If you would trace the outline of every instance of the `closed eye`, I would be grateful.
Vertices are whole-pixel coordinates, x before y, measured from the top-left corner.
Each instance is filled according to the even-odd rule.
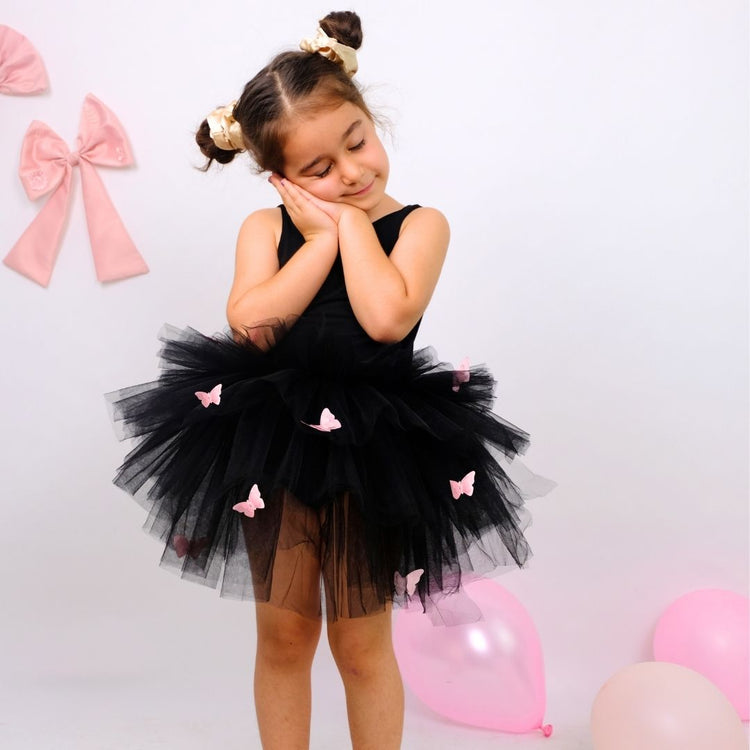
[[[323,171],[314,173],[315,178],[323,178],[327,176],[330,172],[332,168],[331,162]],[[353,146],[349,147],[349,151],[357,151],[364,147],[366,143],[366,139],[363,138],[361,141]]]

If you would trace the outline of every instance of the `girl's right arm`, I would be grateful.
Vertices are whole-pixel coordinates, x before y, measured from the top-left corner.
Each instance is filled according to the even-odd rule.
[[[281,217],[279,209],[263,209],[252,214],[243,222],[237,241],[235,275],[227,306],[227,319],[232,329],[248,337],[264,349],[271,343],[264,340],[262,327],[258,329],[258,341],[253,335],[253,326],[278,319],[290,325],[307,307],[327,277],[338,253],[338,238],[336,225],[321,218],[319,209],[309,206],[287,206],[290,215],[306,240],[283,267],[279,268],[277,249],[281,232]]]

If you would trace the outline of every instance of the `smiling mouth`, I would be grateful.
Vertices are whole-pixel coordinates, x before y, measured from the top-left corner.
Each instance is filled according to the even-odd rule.
[[[358,196],[366,194],[371,189],[374,184],[375,180],[373,179],[371,183],[361,190],[355,193],[349,194],[353,196]]]

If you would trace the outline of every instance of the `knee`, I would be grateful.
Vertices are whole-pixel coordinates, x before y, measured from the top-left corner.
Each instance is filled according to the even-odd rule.
[[[328,638],[331,651],[338,668],[343,677],[366,678],[378,672],[388,660],[394,659],[390,633],[374,632],[370,629],[345,628],[340,630],[329,628],[328,633]]]
[[[319,638],[321,629],[321,622],[290,612],[280,611],[267,618],[259,618],[258,627],[257,653],[259,658],[279,669],[304,666],[309,666],[312,662]]]

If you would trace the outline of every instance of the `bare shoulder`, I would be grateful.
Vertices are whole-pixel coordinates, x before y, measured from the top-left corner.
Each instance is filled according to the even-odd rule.
[[[426,290],[431,291],[437,281],[442,265],[446,256],[450,238],[450,230],[448,222],[443,213],[433,207],[419,207],[410,212],[403,220],[397,241],[389,257],[407,280],[413,284],[424,285]]]
[[[260,209],[255,211],[245,218],[240,228],[238,236],[238,251],[240,245],[258,238],[268,239],[272,235],[277,246],[281,235],[282,221],[281,210],[277,207]]]
[[[234,280],[229,298],[229,307],[249,289],[269,279],[279,270],[278,255],[277,251],[281,235],[282,221],[280,208],[269,208],[255,211],[244,220],[239,230],[236,247]]]
[[[435,208],[431,207],[422,206],[410,212],[405,218],[402,224],[400,234],[418,232],[422,234],[426,233],[438,243],[447,245],[450,235],[450,227],[446,218],[442,212]]]
[[[399,244],[412,244],[416,239],[422,248],[429,247],[440,256],[444,257],[447,252],[451,234],[450,225],[442,212],[428,206],[420,206],[407,215],[402,224],[399,234]]]

